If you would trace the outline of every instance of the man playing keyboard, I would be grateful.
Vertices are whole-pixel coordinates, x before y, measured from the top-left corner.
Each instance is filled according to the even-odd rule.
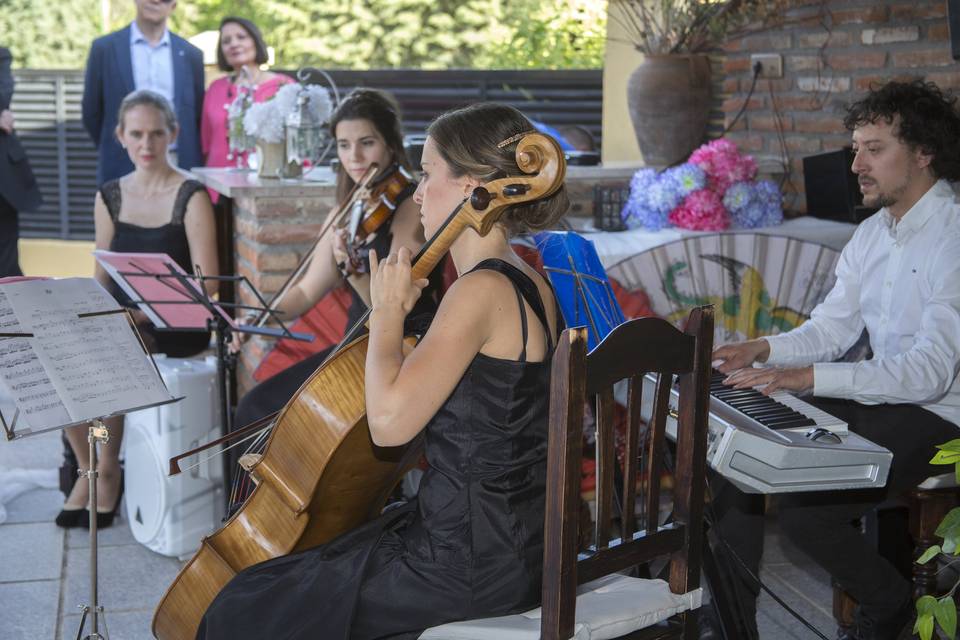
[[[809,402],[847,422],[851,430],[894,453],[885,489],[787,494],[778,499],[781,531],[819,564],[859,603],[855,639],[896,639],[912,615],[911,585],[871,547],[851,524],[888,497],[900,494],[944,470],[928,464],[936,445],[960,436],[960,277],[960,206],[948,181],[960,180],[960,119],[954,102],[931,83],[911,82],[888,82],[848,108],[844,123],[852,133],[855,156],[851,170],[856,173],[865,205],[883,208],[860,225],[840,256],[833,289],[802,326],[780,335],[717,348],[713,354],[728,385],[741,389],[765,384],[764,394],[779,390],[814,393]],[[713,504],[719,532],[754,572],[758,573],[763,540],[763,496],[746,495],[718,477],[714,484]],[[873,359],[852,363],[833,361],[855,343],[865,327],[869,335]],[[746,577],[737,582],[737,595],[755,632],[756,591]]]

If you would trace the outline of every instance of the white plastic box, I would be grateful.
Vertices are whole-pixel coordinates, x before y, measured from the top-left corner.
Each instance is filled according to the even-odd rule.
[[[125,460],[125,508],[134,539],[158,553],[183,559],[198,549],[202,538],[219,527],[224,513],[222,458],[218,455],[192,469],[198,457],[194,455],[179,462],[184,473],[171,477],[167,476],[170,458],[218,437],[220,430],[220,416],[216,372],[216,361],[213,357],[185,359],[154,355],[162,377],[173,397],[185,396],[178,402],[133,413],[126,417],[124,438]],[[213,449],[199,454],[200,458],[207,458],[217,452]]]

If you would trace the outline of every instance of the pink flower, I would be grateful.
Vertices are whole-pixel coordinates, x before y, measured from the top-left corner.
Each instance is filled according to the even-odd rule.
[[[727,228],[730,222],[728,213],[722,203],[721,196],[708,188],[695,191],[685,198],[680,205],[671,211],[668,218],[670,223],[678,227],[694,230],[717,231]]]
[[[754,159],[750,156],[741,155],[735,144],[727,139],[721,138],[703,145],[691,154],[690,161],[702,168],[708,177],[708,188],[718,192],[721,199],[728,187],[737,182],[754,180],[758,171]]]

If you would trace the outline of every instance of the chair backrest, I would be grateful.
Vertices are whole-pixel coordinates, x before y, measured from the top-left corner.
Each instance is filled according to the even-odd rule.
[[[682,332],[663,319],[653,318],[632,319],[616,328],[588,355],[586,330],[578,327],[563,332],[554,356],[551,385],[541,637],[546,640],[570,638],[573,634],[577,585],[665,556],[669,561],[669,583],[672,593],[682,594],[699,588],[702,541],[710,367],[713,332],[713,310],[710,306],[693,309]],[[581,457],[585,409],[592,400],[597,428],[597,462],[596,521],[591,549],[578,553]],[[672,522],[659,526],[662,463],[666,449],[665,425],[669,414],[678,422],[674,476]],[[621,473],[614,473],[617,463],[614,445],[614,386],[622,380],[628,385],[625,457]],[[640,419],[644,376],[648,373],[657,374],[652,419],[646,426]],[[680,396],[675,412],[670,409],[670,392],[676,374]],[[619,513],[619,531],[613,532],[614,512]],[[619,491],[614,488],[615,476],[620,476]],[[639,526],[636,502],[641,499]],[[637,494],[638,473],[642,494]]]

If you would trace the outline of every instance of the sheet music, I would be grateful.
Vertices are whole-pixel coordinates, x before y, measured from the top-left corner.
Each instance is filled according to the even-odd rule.
[[[120,309],[112,297],[92,278],[32,281],[0,286],[0,295],[5,294],[0,305],[0,321],[7,323],[5,332],[19,331],[34,334],[33,338],[8,338],[0,341],[0,370],[10,393],[15,399],[27,426],[36,429],[96,418],[134,407],[169,400],[170,395],[130,326],[125,314],[98,315],[82,318],[78,315]]]
[[[59,398],[57,391],[44,370],[43,365],[28,338],[1,338],[0,343],[0,381],[3,385],[6,398],[0,409],[8,423],[12,421],[16,405],[23,409],[17,420],[29,424],[63,424],[69,422],[69,413]],[[0,333],[26,333],[16,315],[4,292],[0,288]]]

